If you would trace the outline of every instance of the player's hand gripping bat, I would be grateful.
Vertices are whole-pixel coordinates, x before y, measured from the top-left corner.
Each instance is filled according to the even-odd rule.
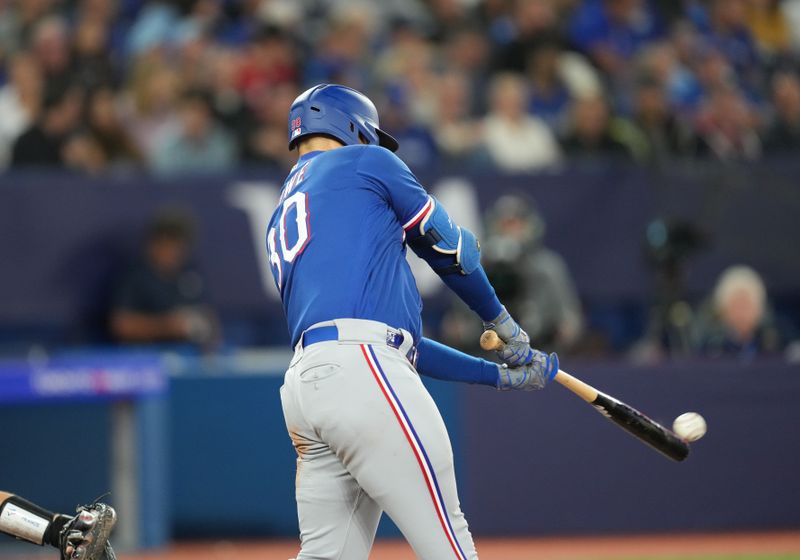
[[[601,392],[584,382],[559,369],[554,378],[558,382],[590,404],[599,412],[607,418],[632,435],[646,443],[669,458],[678,461],[683,461],[689,454],[689,445],[673,432],[652,420],[637,410],[618,400]],[[481,346],[485,351],[502,350],[504,343],[494,331],[490,330],[484,332],[480,339]]]

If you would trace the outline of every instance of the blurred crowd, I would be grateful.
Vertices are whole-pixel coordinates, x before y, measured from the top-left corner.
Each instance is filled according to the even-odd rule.
[[[402,156],[412,167],[449,163],[520,173],[552,168],[569,161],[617,158],[657,166],[678,158],[747,161],[796,150],[800,144],[800,0],[337,0],[3,0],[0,11],[0,168],[52,166],[93,174],[145,169],[164,175],[192,172],[223,172],[238,165],[263,164],[287,167],[292,159],[286,148],[286,111],[295,95],[317,82],[340,82],[368,92],[380,106],[383,127],[400,139]]]

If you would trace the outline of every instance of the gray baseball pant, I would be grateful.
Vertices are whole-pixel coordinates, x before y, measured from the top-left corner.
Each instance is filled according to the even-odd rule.
[[[300,339],[280,390],[286,424],[297,453],[296,497],[302,548],[296,560],[367,560],[382,512],[389,514],[421,560],[477,560],[473,541],[458,500],[451,447],[446,428],[437,407],[406,356],[411,347],[411,335],[375,321],[343,319],[312,326],[308,331],[323,325],[336,325],[339,339],[304,346]],[[386,343],[397,331],[403,333],[403,342],[398,349]]]

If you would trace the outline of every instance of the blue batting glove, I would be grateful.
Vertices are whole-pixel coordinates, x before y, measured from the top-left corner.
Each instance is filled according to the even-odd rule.
[[[549,381],[554,378],[559,369],[559,360],[556,353],[547,354],[536,350],[532,350],[533,358],[529,364],[518,367],[509,367],[505,364],[498,365],[499,372],[497,386],[498,390],[520,390],[529,391],[543,389]]]
[[[505,344],[502,350],[497,351],[497,355],[500,361],[507,364],[511,367],[519,366],[530,363],[533,359],[534,353],[530,346],[530,340],[528,335],[516,322],[510,315],[504,307],[502,313],[496,318],[490,322],[483,322],[484,330],[494,330]]]

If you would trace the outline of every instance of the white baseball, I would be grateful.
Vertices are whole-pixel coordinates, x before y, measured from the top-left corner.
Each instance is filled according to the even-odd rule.
[[[673,423],[673,430],[677,435],[686,440],[692,442],[701,438],[706,434],[707,426],[705,419],[699,413],[693,412],[686,412],[677,417]]]

